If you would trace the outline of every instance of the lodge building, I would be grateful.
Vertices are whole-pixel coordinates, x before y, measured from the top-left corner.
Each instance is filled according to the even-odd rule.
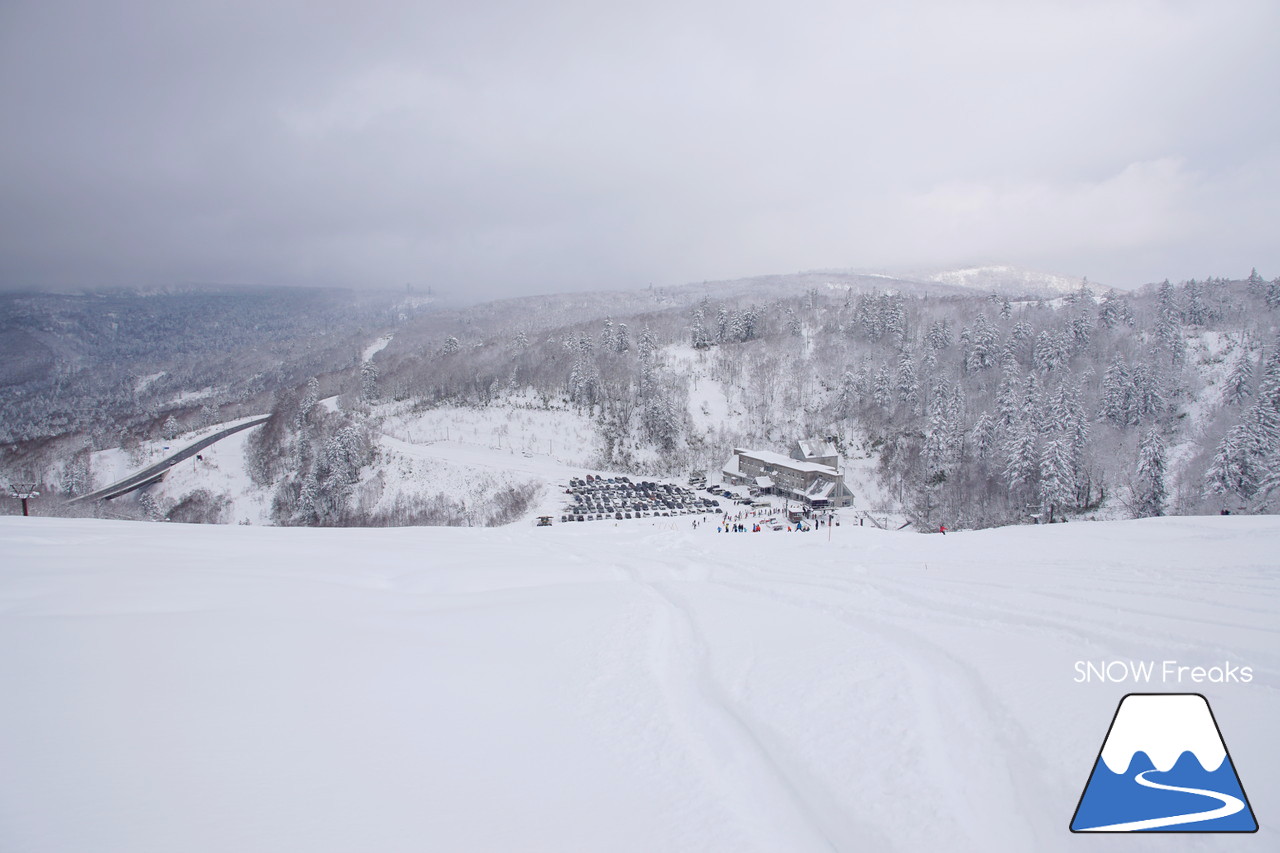
[[[844,477],[839,468],[839,456],[832,442],[823,440],[801,440],[794,443],[789,456],[774,452],[737,448],[721,470],[725,481],[733,485],[744,485],[760,489],[763,493],[776,495],[802,502],[813,508],[847,507],[852,504],[853,495],[844,482]]]

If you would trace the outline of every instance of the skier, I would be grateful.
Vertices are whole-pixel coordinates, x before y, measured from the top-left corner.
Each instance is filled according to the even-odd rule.
[[[946,529],[945,524],[941,524],[939,529],[941,534],[945,536],[946,534]]]

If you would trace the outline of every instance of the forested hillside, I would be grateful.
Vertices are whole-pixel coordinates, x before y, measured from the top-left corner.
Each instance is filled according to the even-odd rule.
[[[261,395],[358,364],[361,343],[371,330],[387,327],[420,311],[400,296],[298,288],[186,287],[161,292],[115,291],[78,294],[0,294],[0,444],[11,448],[21,443],[79,434],[95,448],[124,434],[140,437],[172,415],[182,425],[223,420],[262,403]]]
[[[64,338],[123,355],[123,363],[81,386],[33,361],[17,373],[25,395],[4,405],[10,459],[30,458],[30,439],[61,432],[100,446],[107,426],[139,439],[164,424],[189,429],[249,401],[274,419],[250,439],[249,474],[259,488],[273,490],[277,523],[352,523],[357,483],[375,475],[383,419],[460,408],[540,411],[590,423],[591,440],[581,453],[600,468],[642,474],[681,474],[695,468],[717,471],[736,445],[781,450],[804,435],[834,437],[846,460],[867,459],[879,481],[855,501],[902,511],[921,525],[983,526],[1093,514],[1132,515],[1273,510],[1280,462],[1280,278],[1269,282],[1255,272],[1246,279],[1167,282],[1128,294],[1083,283],[1062,295],[1013,283],[982,293],[954,286],[864,276],[814,274],[611,294],[535,297],[415,314],[384,303],[353,313],[317,293],[307,312],[271,314],[246,301],[237,302],[279,350],[246,352],[249,318],[199,299],[186,315],[198,333],[185,342],[145,317],[129,320],[154,332],[155,348],[118,343],[120,317]],[[186,396],[201,388],[219,388],[221,405],[197,404]],[[43,460],[45,477],[67,468],[61,451]],[[224,330],[222,360],[204,357]],[[10,317],[7,335],[36,334]],[[87,362],[73,376],[95,375]],[[45,420],[26,414],[44,405]]]
[[[859,292],[836,284],[785,295],[765,291],[758,300],[704,296],[692,304],[547,328],[544,317],[509,318],[488,328],[464,324],[427,342],[400,335],[379,357],[374,397],[417,400],[420,405],[494,405],[514,396],[589,414],[597,425],[601,464],[627,470],[667,472],[718,467],[736,443],[780,447],[803,435],[834,435],[847,455],[877,454],[887,490],[921,523],[989,524],[1022,521],[1034,512],[1058,517],[1117,502],[1132,515],[1266,507],[1275,476],[1280,378],[1276,340],[1280,280],[1267,282],[1255,273],[1248,280],[1167,282],[1132,295],[1083,287],[1059,299],[1018,299],[1015,294],[904,296],[892,291]],[[710,408],[725,413],[717,423],[698,416]]]

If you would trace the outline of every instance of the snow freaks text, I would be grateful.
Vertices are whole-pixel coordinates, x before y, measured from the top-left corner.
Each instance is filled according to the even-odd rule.
[[[1076,661],[1074,666],[1075,674],[1073,680],[1077,683],[1103,682],[1108,683],[1127,683],[1202,684],[1248,683],[1253,680],[1253,667],[1234,665],[1227,662],[1208,666],[1185,665],[1175,660],[1152,661],[1116,660]]]

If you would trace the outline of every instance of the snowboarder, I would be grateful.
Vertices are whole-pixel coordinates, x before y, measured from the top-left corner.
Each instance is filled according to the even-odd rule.
[[[941,524],[939,529],[941,534],[945,536],[946,534],[946,529],[945,524]]]

